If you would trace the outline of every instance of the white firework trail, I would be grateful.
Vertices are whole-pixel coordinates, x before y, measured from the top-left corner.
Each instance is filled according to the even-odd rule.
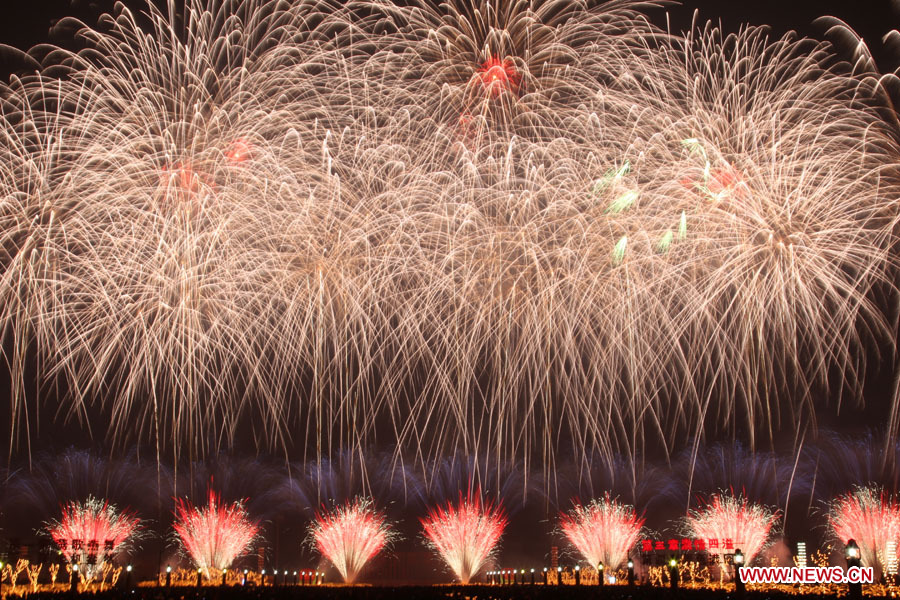
[[[262,445],[300,444],[317,456],[373,443],[377,423],[388,423],[391,444],[425,459],[451,451],[554,465],[559,453],[633,454],[650,442],[672,447],[705,427],[759,434],[815,415],[815,397],[833,390],[859,401],[869,343],[889,340],[889,315],[880,298],[893,292],[898,150],[892,130],[873,107],[874,85],[841,64],[827,44],[788,37],[772,41],[754,27],[727,37],[708,25],[678,37],[655,29],[640,12],[641,3],[454,2],[399,7],[385,1],[287,4],[271,0],[189,0],[181,10],[148,7],[149,31],[124,7],[100,28],[81,27],[86,50],[45,55],[40,73],[13,79],[2,88],[0,310],[6,359],[13,374],[13,424],[32,417],[25,366],[36,362],[41,385],[59,390],[61,415],[78,416],[102,404],[118,437],[133,431],[192,453],[233,437],[242,419],[264,424]]]

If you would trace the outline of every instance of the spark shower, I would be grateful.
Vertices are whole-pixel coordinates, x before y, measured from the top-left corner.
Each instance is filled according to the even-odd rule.
[[[560,454],[632,455],[651,443],[671,448],[708,428],[757,434],[812,418],[829,394],[859,402],[872,347],[894,347],[898,133],[878,109],[882,93],[868,61],[845,65],[827,43],[793,38],[771,39],[755,28],[730,36],[702,23],[684,35],[663,32],[646,21],[638,3],[481,2],[305,2],[190,0],[138,16],[124,7],[98,26],[78,24],[83,50],[35,48],[32,72],[3,84],[0,144],[0,321],[10,373],[13,434],[22,440],[36,409],[35,382],[61,416],[84,417],[95,408],[109,415],[110,432],[121,440],[136,436],[182,452],[232,438],[242,422],[256,423],[261,446],[298,442],[318,454],[380,442],[425,458],[458,451],[553,465]]]

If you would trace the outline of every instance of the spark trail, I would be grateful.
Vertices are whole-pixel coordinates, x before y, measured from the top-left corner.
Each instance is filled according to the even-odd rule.
[[[788,37],[774,40],[753,26],[727,37],[709,24],[672,36],[647,23],[639,3],[447,2],[404,7],[382,0],[361,3],[187,0],[179,17],[148,2],[146,24],[122,5],[98,28],[77,24],[85,50],[49,53],[42,71],[4,83],[0,136],[0,329],[12,378],[12,424],[36,414],[27,374],[34,364],[42,388],[58,391],[53,412],[80,417],[101,406],[115,438],[151,438],[189,456],[231,439],[249,416],[263,447],[298,443],[319,456],[373,444],[378,421],[394,424],[377,439],[429,461],[455,450],[553,466],[566,437],[578,455],[630,455],[655,442],[671,448],[740,413],[752,444],[774,424],[791,427],[815,412],[833,389],[861,404],[868,349],[893,342],[889,309],[878,299],[895,292],[896,136],[868,100],[876,95],[871,79],[847,71],[828,44]],[[28,430],[15,424],[12,439]]]

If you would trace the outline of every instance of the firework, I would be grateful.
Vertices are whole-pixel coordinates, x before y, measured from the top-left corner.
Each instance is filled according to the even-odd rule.
[[[279,493],[279,487],[283,482],[284,470],[266,461],[241,454],[235,455],[220,454],[214,458],[193,462],[188,469],[178,469],[181,476],[175,488],[188,498],[203,497],[213,485],[218,498],[241,499],[240,504],[247,514],[251,514],[257,523],[266,522],[284,514],[283,499]]]
[[[18,511],[17,516],[26,517],[29,513],[54,514],[60,506],[66,505],[74,499],[87,498],[97,491],[102,491],[104,499],[113,505],[126,506],[139,514],[145,514],[157,508],[157,500],[160,495],[169,495],[168,477],[164,469],[157,470],[153,465],[142,464],[130,456],[105,457],[95,453],[69,448],[59,453],[39,453],[29,457],[28,467],[14,471],[14,476],[9,477],[3,495],[5,512]]]
[[[120,511],[113,505],[92,496],[83,502],[73,501],[63,507],[61,520],[51,522],[48,526],[49,533],[68,563],[78,565],[81,575],[89,580],[99,573],[103,572],[104,567],[119,553],[128,549],[138,532],[139,519],[127,512]]]
[[[761,505],[752,503],[743,496],[736,496],[730,493],[713,494],[701,509],[690,511],[685,520],[685,527],[689,534],[698,540],[703,540],[710,554],[719,555],[720,564],[724,564],[724,555],[740,548],[745,558],[746,564],[750,564],[767,545],[772,528],[779,518],[778,514]]]
[[[539,455],[550,472],[565,438],[577,454],[630,455],[656,440],[667,447],[745,414],[750,438],[815,413],[816,398],[838,388],[860,401],[868,349],[895,342],[884,302],[894,288],[898,144],[866,96],[873,84],[843,67],[827,45],[747,28],[730,37],[709,26],[672,36],[649,25],[638,2],[423,2],[401,7],[385,0],[361,3],[191,0],[165,11],[148,1],[145,20],[118,3],[114,17],[79,33],[84,52],[43,51],[45,71],[6,83],[0,134],[0,327],[13,384],[13,424],[32,414],[25,365],[39,365],[40,383],[72,392],[56,413],[84,416],[95,402],[109,412],[111,432],[155,436],[160,444],[207,448],[254,415],[270,446],[287,442],[287,423],[301,423],[305,447],[320,457],[347,447],[361,451],[378,422],[394,424],[392,446],[428,460],[454,449],[528,463]]]
[[[422,520],[425,535],[430,546],[434,549],[453,571],[461,583],[466,584],[481,568],[495,550],[508,522],[501,507],[483,503],[479,490],[474,495],[470,494],[464,499],[461,494],[459,502],[455,505],[449,503],[444,507],[430,509],[427,517]]]
[[[677,488],[676,499],[680,502],[688,501],[697,493],[704,495],[714,494],[720,490],[741,490],[742,494],[771,506],[786,506],[788,498],[809,492],[808,483],[805,477],[798,477],[794,471],[798,458],[769,452],[751,451],[740,442],[717,444],[708,447],[685,450],[674,463],[674,472],[671,476]]]
[[[316,547],[337,569],[346,583],[354,583],[366,563],[380,552],[393,539],[394,535],[383,514],[375,510],[370,499],[358,498],[350,502],[339,506],[328,512],[318,514],[315,521],[310,525],[310,535]]]
[[[449,454],[422,466],[422,482],[416,491],[424,508],[438,505],[455,496],[462,490],[491,489],[490,495],[485,491],[484,499],[490,497],[493,504],[502,505],[504,514],[510,515],[524,507],[526,497],[543,494],[537,479],[522,462],[500,462],[487,455],[466,455],[460,452]]]
[[[608,496],[616,498],[623,504],[633,506],[637,513],[646,514],[654,512],[655,506],[660,508],[685,500],[681,494],[679,480],[675,477],[671,464],[654,464],[635,455],[618,454],[610,458],[594,453],[577,462],[571,461],[559,462],[553,475],[556,491],[551,497],[560,509],[564,510],[562,504],[574,498],[601,498]]]
[[[624,505],[606,495],[603,499],[593,501],[585,506],[576,503],[571,511],[561,516],[561,529],[571,543],[591,566],[595,567],[602,562],[606,568],[616,569],[628,558],[628,554],[635,545],[640,535],[644,520],[637,517],[632,507]]]
[[[859,546],[864,566],[870,566],[885,570],[888,560],[888,544],[900,540],[900,504],[895,497],[878,487],[857,487],[851,492],[837,498],[831,504],[828,517],[830,529],[843,545],[851,539],[855,540]]]
[[[827,503],[855,488],[873,486],[894,489],[900,478],[900,444],[881,434],[876,435],[871,432],[859,437],[847,437],[832,432],[824,431],[818,434],[816,443],[808,445],[804,450],[801,470],[807,473],[806,487],[810,488],[814,501]]]
[[[304,518],[315,517],[315,506],[320,506],[327,500],[338,503],[348,502],[357,497],[376,497],[386,504],[394,503],[405,504],[421,494],[420,476],[412,469],[395,466],[392,454],[369,452],[362,456],[347,452],[328,458],[320,458],[291,465],[291,475],[283,478],[275,490],[276,503],[281,511],[292,511],[302,514]]]
[[[258,525],[250,520],[241,502],[224,503],[214,492],[210,490],[207,505],[202,508],[195,507],[188,501],[178,500],[176,505],[174,529],[184,549],[196,567],[209,573],[210,569],[221,570],[230,567],[234,560],[247,551],[257,536],[259,529]]]

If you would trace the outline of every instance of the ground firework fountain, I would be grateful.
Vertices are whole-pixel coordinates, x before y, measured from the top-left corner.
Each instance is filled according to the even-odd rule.
[[[615,570],[625,562],[630,551],[634,548],[640,535],[644,521],[635,514],[633,507],[624,505],[608,496],[585,505],[576,504],[570,512],[562,514],[560,527],[570,542],[593,568],[601,563],[607,568]]]
[[[71,502],[64,507],[60,520],[51,522],[48,526],[49,533],[62,554],[70,565],[77,565],[80,576],[86,581],[94,579],[117,554],[127,549],[138,533],[139,519],[127,512],[119,511],[115,506],[97,498],[89,497],[85,502]]]
[[[427,517],[421,520],[429,544],[447,564],[461,583],[468,583],[495,550],[507,523],[502,508],[484,502],[479,491],[465,497],[461,495],[458,503],[430,509]]]
[[[889,544],[894,543],[894,561],[896,561],[896,545],[900,537],[900,504],[894,496],[877,487],[856,487],[853,491],[835,499],[831,504],[828,516],[829,524],[832,531],[842,546],[852,539],[858,544],[864,566],[877,567],[879,571],[884,571],[888,561]]]
[[[724,555],[733,554],[736,549],[742,549],[745,564],[749,565],[768,544],[770,534],[779,517],[778,513],[758,504],[753,503],[744,497],[724,492],[710,496],[708,501],[702,502],[700,508],[691,511],[685,520],[685,527],[688,533],[706,544],[708,553],[719,555],[719,564],[725,564]]]
[[[211,490],[208,497],[208,504],[204,507],[196,507],[186,500],[177,500],[175,531],[184,550],[197,568],[203,570],[209,575],[211,569],[220,571],[231,566],[234,560],[248,550],[258,534],[259,526],[250,520],[248,515],[241,502],[225,503]]]
[[[367,562],[381,552],[394,536],[384,514],[375,509],[370,499],[357,498],[352,501],[336,507],[330,511],[318,514],[316,519],[310,526],[310,535],[315,546],[337,569],[346,583],[354,583]]]

